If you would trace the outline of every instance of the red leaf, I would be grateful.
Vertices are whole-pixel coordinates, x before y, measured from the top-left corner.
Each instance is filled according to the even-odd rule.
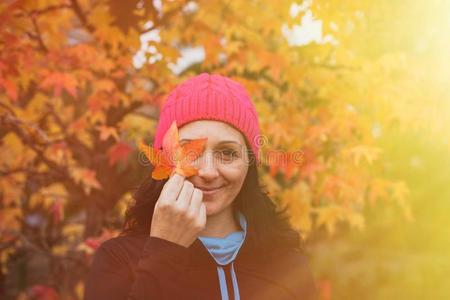
[[[58,295],[55,290],[51,287],[44,285],[35,285],[31,288],[30,292],[32,299],[41,300],[57,300],[59,299]]]
[[[18,97],[18,94],[16,86],[13,81],[10,80],[5,78],[0,78],[0,86],[2,86],[5,91],[7,96],[13,101],[16,101]]]
[[[105,229],[103,229],[101,235],[97,237],[92,237],[85,240],[84,243],[85,245],[94,250],[98,249],[98,248],[103,242],[112,238],[117,235],[117,231]]]
[[[50,72],[42,72],[44,78],[42,82],[40,83],[40,87],[45,90],[49,90],[53,88],[54,96],[59,97],[63,89],[67,91],[72,97],[76,98],[77,94],[76,88],[77,84],[77,80],[73,75],[68,73],[54,72],[48,73]]]
[[[115,164],[119,161],[123,161],[127,162],[127,161],[129,154],[134,150],[131,146],[126,143],[122,142],[121,142],[112,146],[108,151],[109,161],[109,165],[111,166]]]

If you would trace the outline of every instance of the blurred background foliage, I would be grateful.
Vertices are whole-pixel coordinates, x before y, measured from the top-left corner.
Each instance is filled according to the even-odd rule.
[[[161,106],[168,92],[185,79],[202,72],[220,73],[242,83],[248,90],[260,116],[262,156],[261,181],[279,207],[288,207],[292,224],[304,237],[322,299],[450,299],[450,290],[446,285],[450,267],[450,235],[446,215],[450,210],[450,160],[449,156],[450,84],[450,3],[446,1],[360,1],[308,0],[298,3],[291,1],[216,1],[8,0],[0,3],[0,266],[0,297],[7,299],[81,299],[84,278],[94,251],[105,240],[117,235],[134,188],[149,176],[147,168],[139,163],[136,142],[142,138],[151,143]]]

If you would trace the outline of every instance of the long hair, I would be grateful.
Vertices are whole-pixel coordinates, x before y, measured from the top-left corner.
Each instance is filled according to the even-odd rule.
[[[254,237],[257,248],[265,252],[275,247],[279,248],[292,248],[303,251],[303,246],[301,242],[300,234],[292,228],[289,222],[289,218],[286,213],[287,207],[279,210],[269,196],[267,191],[260,186],[259,181],[258,172],[253,153],[249,150],[250,162],[248,171],[242,187],[232,204],[234,213],[238,210],[246,217],[247,222],[253,226],[255,233]],[[125,214],[125,220],[121,234],[149,234],[154,208],[164,185],[168,179],[162,180],[154,180],[151,178],[146,178],[137,189],[133,196],[134,202],[129,205]]]

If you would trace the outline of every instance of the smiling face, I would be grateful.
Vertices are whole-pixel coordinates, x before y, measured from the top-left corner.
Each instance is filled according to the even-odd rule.
[[[223,213],[232,209],[231,205],[239,192],[240,191],[248,171],[248,154],[244,136],[235,128],[223,122],[210,120],[198,120],[186,124],[179,129],[180,146],[189,140],[207,137],[208,139],[203,154],[192,163],[198,170],[198,174],[187,178],[194,186],[203,190],[203,200],[205,204],[207,217]],[[212,189],[212,191],[206,191]]]

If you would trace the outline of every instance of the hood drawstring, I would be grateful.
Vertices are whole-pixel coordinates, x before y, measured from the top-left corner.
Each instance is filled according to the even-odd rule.
[[[236,275],[234,269],[234,262],[225,266],[217,265],[217,269],[219,280],[222,298],[222,300],[240,300],[240,296],[239,291]]]
[[[234,267],[234,261],[245,239],[247,231],[247,222],[244,215],[240,212],[238,212],[238,216],[241,227],[243,230],[234,232],[223,238],[202,237],[198,237],[213,257],[215,259],[222,298],[222,300],[227,300],[231,299],[235,300],[239,300],[240,297],[237,278]]]

